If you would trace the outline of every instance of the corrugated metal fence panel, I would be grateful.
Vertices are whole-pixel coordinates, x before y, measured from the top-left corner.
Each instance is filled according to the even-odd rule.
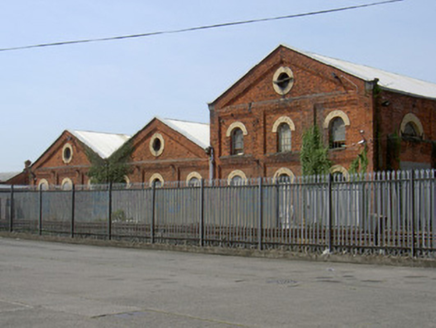
[[[14,193],[14,203],[13,226],[15,231],[28,231],[37,230],[39,225],[39,205],[40,201],[39,192],[35,191],[23,190],[15,190]]]
[[[79,190],[75,191],[74,233],[80,235],[106,235],[108,227],[109,203],[109,190],[99,189],[97,190]]]
[[[9,229],[10,208],[10,204],[11,194],[10,190],[6,189],[0,189],[0,228],[1,230],[5,230]]]
[[[199,236],[200,216],[200,195],[201,189],[197,187],[189,187],[185,188],[157,188],[155,191],[156,198],[155,207],[155,235],[158,240],[172,240],[176,242],[178,240],[198,240]]]
[[[258,227],[258,223],[257,218],[259,217],[258,186],[248,185],[243,185],[239,186],[206,187],[204,193],[204,202],[205,206],[204,210],[205,216],[204,228],[206,241],[213,245],[231,245],[244,243],[251,244],[255,244],[258,239],[257,231]]]
[[[140,238],[160,242],[189,243],[228,247],[274,248],[279,247],[303,249],[308,247],[318,251],[328,248],[335,251],[388,252],[395,254],[427,255],[434,254],[436,247],[436,182],[434,170],[422,171],[383,172],[352,175],[347,178],[336,176],[329,183],[328,176],[297,177],[293,181],[268,178],[239,181],[239,185],[233,185],[227,180],[204,181],[204,189],[197,185],[188,187],[185,182],[166,183],[160,188],[153,189],[148,185],[143,184],[124,186],[77,186],[75,190],[65,191],[53,188],[41,192],[26,188],[0,188],[0,230],[33,230],[42,233],[65,233],[125,238]],[[14,209],[11,218],[11,203]]]
[[[112,190],[112,235],[116,237],[150,238],[151,234],[150,230],[151,228],[152,213],[151,209],[152,205],[152,189],[125,189],[121,190]]]
[[[64,191],[46,191],[42,193],[42,203],[41,207],[42,219],[42,230],[46,232],[53,233],[68,233],[71,231],[72,213],[72,192]]]

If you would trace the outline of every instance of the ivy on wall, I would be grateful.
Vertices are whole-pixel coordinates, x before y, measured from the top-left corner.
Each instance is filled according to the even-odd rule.
[[[351,174],[360,173],[366,173],[369,162],[368,157],[368,148],[366,144],[365,146],[361,153],[354,159],[350,165],[349,173]]]
[[[131,142],[127,142],[117,150],[107,159],[103,159],[90,149],[87,149],[86,154],[91,163],[91,167],[88,172],[88,176],[93,182],[98,184],[109,183],[125,183],[125,176],[131,173],[131,167],[127,164],[131,156],[133,149]]]
[[[302,147],[300,155],[300,161],[303,175],[310,175],[327,174],[329,171],[332,164],[328,157],[328,148],[324,146],[319,128],[315,125],[303,133]]]

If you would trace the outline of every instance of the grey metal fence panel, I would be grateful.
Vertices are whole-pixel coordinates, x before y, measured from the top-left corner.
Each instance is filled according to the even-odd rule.
[[[327,176],[298,177],[291,181],[279,181],[271,178],[251,179],[232,186],[227,180],[204,181],[201,186],[189,186],[184,182],[165,183],[161,188],[153,189],[146,184],[110,186],[79,186],[69,191],[53,189],[46,191],[36,191],[30,188],[0,188],[0,230],[37,231],[41,233],[68,233],[80,235],[96,235],[105,238],[139,238],[154,242],[184,243],[228,247],[305,249],[362,252],[385,252],[423,256],[434,256],[436,252],[436,182],[434,170],[416,171],[382,172],[352,175],[347,180],[336,176],[330,181]]]
[[[124,189],[120,190],[112,190],[112,236],[117,237],[150,238],[151,234],[151,226],[152,214],[151,210],[152,202],[152,193],[150,189]]]
[[[11,194],[10,190],[9,190],[5,188],[5,189],[0,190],[0,229],[3,230],[9,230],[10,216]]]
[[[13,229],[16,231],[37,231],[39,224],[39,192],[35,191],[23,190],[15,190],[14,193],[14,202],[13,225]]]
[[[76,234],[84,236],[89,235],[98,235],[103,236],[107,235],[108,227],[109,205],[109,190],[102,189],[94,190],[75,190],[75,197],[74,224],[73,230],[75,235]]]
[[[70,233],[71,229],[72,215],[72,193],[68,191],[44,191],[42,194],[41,215],[42,213],[42,231],[49,233]]]
[[[155,190],[156,195],[155,212],[155,232],[157,240],[171,240],[177,244],[177,240],[198,241],[199,237],[200,213],[200,195],[201,189],[198,187],[188,187],[184,188],[159,188]]]

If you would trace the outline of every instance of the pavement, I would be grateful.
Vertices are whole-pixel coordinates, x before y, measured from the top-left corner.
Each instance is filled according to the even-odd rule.
[[[375,265],[301,261],[293,260],[227,256],[142,249],[107,247],[5,238],[0,238],[0,327],[158,327],[211,327],[215,328],[236,327],[436,327],[436,269]]]

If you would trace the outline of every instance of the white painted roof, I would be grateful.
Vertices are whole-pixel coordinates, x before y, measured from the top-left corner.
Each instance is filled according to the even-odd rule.
[[[363,65],[351,63],[349,62],[309,52],[303,51],[284,45],[286,47],[294,51],[302,54],[330,66],[334,67],[354,76],[366,81],[372,81],[377,78],[379,80],[378,85],[383,88],[403,93],[436,99],[436,84],[409,77],[393,73]]]
[[[0,182],[5,182],[16,176],[20,174],[22,172],[0,172]]]
[[[155,118],[159,120],[174,130],[178,132],[204,149],[210,145],[210,128],[209,124],[205,123],[200,123],[184,121],[171,119],[165,119],[157,117]]]
[[[67,130],[72,134],[78,139],[89,147],[101,157],[105,159],[109,157],[119,148],[127,141],[130,139],[130,136],[122,134],[115,134],[105,133],[86,131],[77,131]]]

